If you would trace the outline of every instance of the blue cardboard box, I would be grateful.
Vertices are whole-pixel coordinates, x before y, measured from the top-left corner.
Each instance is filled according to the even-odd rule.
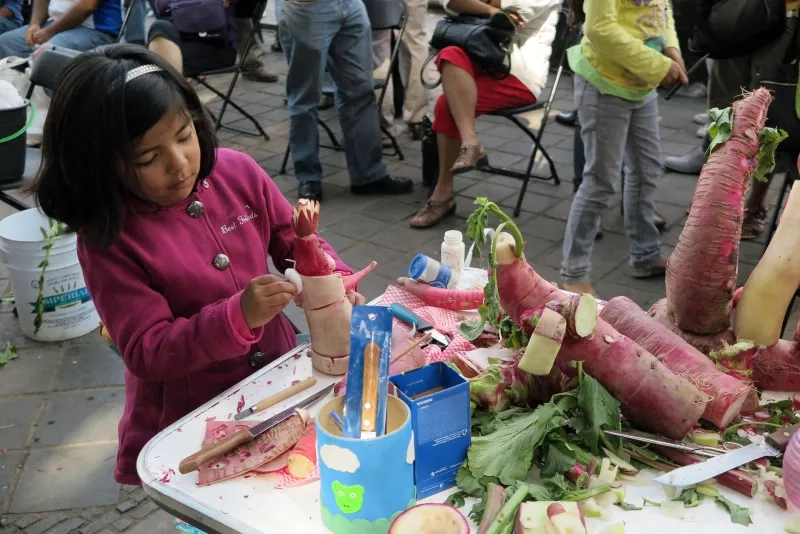
[[[460,374],[440,361],[408,372],[391,376],[390,381],[395,387],[396,395],[408,405],[411,415],[415,452],[414,472],[417,499],[422,499],[454,486],[457,472],[466,457],[471,440],[471,431],[469,383]]]

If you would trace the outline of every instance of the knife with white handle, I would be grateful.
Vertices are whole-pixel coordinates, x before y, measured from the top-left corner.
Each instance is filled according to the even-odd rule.
[[[697,463],[681,467],[658,477],[653,480],[662,484],[680,487],[684,487],[699,483],[763,457],[776,457],[784,451],[794,433],[800,428],[800,423],[779,429],[765,437],[763,443],[754,443]]]

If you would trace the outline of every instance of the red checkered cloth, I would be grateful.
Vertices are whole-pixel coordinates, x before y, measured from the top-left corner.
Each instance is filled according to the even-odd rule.
[[[420,317],[428,322],[438,331],[449,336],[452,340],[444,352],[440,346],[433,344],[429,345],[423,349],[426,363],[445,362],[450,362],[456,354],[476,350],[475,346],[459,333],[460,320],[458,312],[425,305],[422,300],[400,288],[395,286],[389,286],[384,293],[379,304],[383,306],[389,306],[394,303],[400,304],[412,311]],[[335,395],[341,395],[345,393],[347,376],[335,386]],[[394,318],[395,325],[406,327],[405,323]],[[421,338],[423,333],[416,336]]]

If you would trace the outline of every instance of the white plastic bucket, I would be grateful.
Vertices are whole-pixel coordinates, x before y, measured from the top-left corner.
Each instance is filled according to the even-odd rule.
[[[41,269],[40,265],[46,255],[43,249],[47,242],[41,233],[49,231],[50,225],[48,218],[38,209],[29,209],[7,217],[0,222],[0,258],[8,266],[22,332],[29,338],[39,341],[61,341],[85,335],[98,328],[99,317],[87,289],[77,255],[75,235],[60,236],[54,239],[44,279],[44,311],[40,330],[34,335],[35,303],[37,299]]]

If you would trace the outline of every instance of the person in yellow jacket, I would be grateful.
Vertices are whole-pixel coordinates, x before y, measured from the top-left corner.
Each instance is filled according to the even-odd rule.
[[[602,212],[609,205],[624,164],[624,222],[630,245],[630,264],[634,278],[645,278],[664,275],[666,261],[661,255],[659,233],[654,223],[653,199],[662,164],[656,87],[688,82],[675,30],[670,0],[571,0],[571,9],[579,18],[582,11],[584,37],[581,43],[568,51],[569,63],[574,73],[574,94],[586,159],[582,182],[572,203],[564,239],[561,279],[565,290],[594,293],[590,283],[591,255]]]

